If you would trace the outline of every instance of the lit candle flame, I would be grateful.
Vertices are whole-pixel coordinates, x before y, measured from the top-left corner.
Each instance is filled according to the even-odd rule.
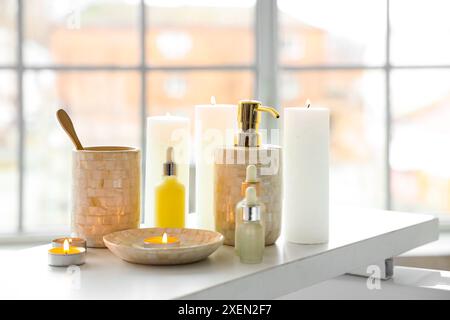
[[[311,104],[310,99],[307,99],[306,102],[305,107],[308,108],[309,108]]]
[[[163,244],[167,244],[168,242],[168,238],[167,233],[164,232],[163,236],[162,237],[162,242]]]
[[[64,254],[67,254],[69,252],[69,248],[70,248],[68,239],[65,239],[63,244],[63,248]]]
[[[211,101],[211,105],[216,105],[216,100],[215,96],[211,96],[210,103]]]

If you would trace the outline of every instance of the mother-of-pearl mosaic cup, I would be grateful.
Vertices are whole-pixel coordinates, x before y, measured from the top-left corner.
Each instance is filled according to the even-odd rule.
[[[103,146],[101,147],[88,147],[83,150],[74,150],[72,154],[73,158],[72,171],[73,178],[72,191],[72,233],[77,237],[85,238],[89,247],[104,247],[103,236],[113,232],[140,227],[140,194],[141,158],[139,149],[128,147],[117,147]]]

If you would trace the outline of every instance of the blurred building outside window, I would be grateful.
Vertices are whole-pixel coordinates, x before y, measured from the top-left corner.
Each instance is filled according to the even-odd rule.
[[[162,55],[166,59],[172,59],[174,60],[179,59],[183,59],[189,52],[192,48],[192,40],[189,34],[185,32],[161,32],[157,37],[156,41],[158,50]]]

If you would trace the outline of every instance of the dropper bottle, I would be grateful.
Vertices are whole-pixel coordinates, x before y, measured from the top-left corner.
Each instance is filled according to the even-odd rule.
[[[185,187],[178,179],[176,175],[177,167],[174,160],[173,147],[168,147],[166,151],[166,161],[163,165],[163,175],[162,182],[155,189],[155,223],[156,227],[167,228],[183,228],[185,225]]]
[[[257,197],[255,187],[247,187],[245,195],[245,199],[241,202],[242,214],[242,222],[237,224],[235,235],[235,241],[236,251],[242,263],[252,264],[261,263],[263,258],[265,244],[264,235],[264,228],[261,222],[261,207]]]
[[[245,200],[246,191],[248,187],[255,187],[257,198],[260,194],[260,181],[257,176],[257,167],[252,164],[247,166],[246,171],[246,176],[245,180],[241,184],[241,196],[244,198],[236,205],[235,230],[242,221],[243,214],[242,212],[246,199]],[[258,204],[261,208],[261,222],[264,227],[265,225],[264,216],[265,208],[264,204],[258,199]],[[237,253],[237,248],[236,251]]]

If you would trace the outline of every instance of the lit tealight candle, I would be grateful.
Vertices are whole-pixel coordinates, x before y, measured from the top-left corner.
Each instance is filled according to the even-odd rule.
[[[59,239],[54,239],[52,242],[52,247],[63,247],[64,242],[67,240],[68,240],[69,244],[69,246],[85,248],[86,250],[87,248],[86,240],[82,238],[57,238]]]
[[[180,242],[180,241],[177,237],[169,236],[164,232],[165,233],[161,236],[149,237],[151,238],[144,239],[144,247],[147,248],[163,248],[174,247],[179,246]]]
[[[65,239],[62,247],[55,247],[48,250],[48,263],[50,266],[54,266],[58,267],[74,265],[81,265],[85,263],[86,249],[84,248],[70,246],[68,239]]]

